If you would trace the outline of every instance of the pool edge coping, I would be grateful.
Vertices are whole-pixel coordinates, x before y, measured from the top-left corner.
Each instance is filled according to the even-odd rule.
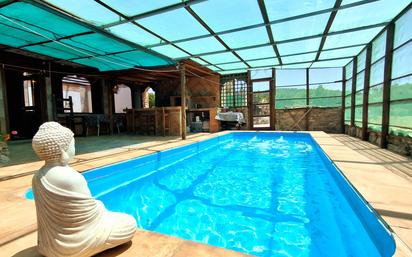
[[[271,131],[250,130],[246,131],[224,131],[200,136],[197,138],[189,139],[184,141],[180,140],[174,140],[171,142],[166,142],[161,145],[165,147],[163,149],[148,153],[139,155],[135,157],[127,159],[129,160],[145,156],[159,151],[163,151],[181,147],[214,138],[223,135],[230,133],[237,132],[253,132],[268,133],[272,132],[289,133],[291,134],[296,133],[305,133],[310,135],[310,136],[316,143],[328,158],[340,172],[344,177],[345,179],[357,193],[359,195],[375,214],[375,216],[379,217],[383,223],[388,229],[393,237],[395,241],[396,247],[394,256],[402,256],[406,256],[401,253],[398,255],[398,247],[400,247],[399,243],[403,245],[406,250],[408,255],[412,257],[412,252],[408,245],[407,245],[385,220],[375,209],[371,203],[361,194],[357,188],[345,174],[345,169],[344,169],[336,164],[334,158],[330,156],[327,149],[322,146],[322,142],[318,141],[319,137],[320,136],[332,139],[332,140],[336,140],[326,133],[322,131]],[[94,165],[90,164],[90,168],[79,171],[80,172],[85,172],[89,170],[106,166],[111,165],[122,162],[126,160],[121,160],[119,161],[115,161],[111,163],[92,167]],[[23,234],[10,240],[6,240],[6,243],[2,244],[0,248],[4,245],[11,243],[16,240],[29,234],[30,234],[36,231],[35,230],[27,231]],[[139,151],[144,149],[136,148],[130,151]],[[24,198],[25,191],[19,195]],[[343,145],[345,149],[351,149],[348,147]],[[120,153],[120,155],[129,152],[129,151]],[[22,176],[25,177],[33,174],[29,174]],[[18,177],[18,179],[23,177]]]

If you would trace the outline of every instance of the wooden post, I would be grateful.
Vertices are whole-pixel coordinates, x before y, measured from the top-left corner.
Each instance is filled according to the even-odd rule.
[[[56,117],[54,117],[53,104],[52,88],[52,84],[51,73],[49,73],[49,76],[45,77],[45,90],[46,100],[45,104],[46,112],[46,117],[48,121],[52,121],[56,119]]]
[[[357,73],[356,75],[357,69],[357,58],[356,56],[353,60],[352,65],[353,65],[352,70],[352,81],[351,100],[351,109],[350,126],[349,135],[351,135],[351,128],[352,130],[355,126],[355,107],[356,101],[355,103],[356,89],[356,85]],[[356,131],[355,134],[356,136]]]
[[[369,97],[370,79],[371,63],[371,59],[372,53],[371,55],[372,49],[372,45],[368,43],[366,50],[365,72],[364,77],[364,86],[363,103],[362,124],[362,134],[361,139],[367,141],[368,139],[368,109]]]
[[[345,119],[346,101],[346,67],[343,67],[342,72],[342,100],[341,108],[342,106],[341,115],[341,133],[345,134]]]
[[[270,125],[272,130],[275,130],[276,128],[276,113],[275,104],[276,86],[276,82],[275,78],[276,78],[275,68],[272,68],[272,77],[270,83],[270,95],[269,93],[270,101]]]
[[[310,91],[309,88],[309,68],[306,68],[306,103],[305,120],[305,128],[307,132],[309,129],[309,107],[310,103],[309,98]]]
[[[180,71],[181,87],[181,118],[182,136],[182,140],[185,140],[186,138],[186,93],[186,81],[185,68],[184,64],[180,64],[179,67]]]
[[[251,74],[249,69],[247,72],[247,97],[248,115],[248,130],[252,130],[253,128],[253,86],[251,80]]]
[[[391,77],[392,64],[393,50],[394,36],[394,32],[395,26],[393,22],[387,26],[386,41],[385,57],[384,62],[384,70],[383,93],[383,98],[382,121],[382,129],[381,142],[380,146],[383,148],[387,148],[388,143],[389,127],[390,102],[390,91],[391,81],[392,75]]]
[[[166,108],[162,107],[162,135],[164,136],[166,135],[165,131],[166,127],[165,129],[165,122],[166,124],[165,119],[165,109]]]
[[[7,92],[4,69],[0,66],[0,134],[5,134],[9,132],[8,107],[7,98]]]

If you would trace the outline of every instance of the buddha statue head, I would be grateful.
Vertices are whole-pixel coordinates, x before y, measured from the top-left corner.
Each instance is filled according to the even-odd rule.
[[[46,162],[46,164],[63,165],[67,165],[70,160],[74,157],[75,153],[75,146],[74,135],[72,131],[56,122],[46,122],[40,126],[38,131],[33,138],[32,142],[32,146],[34,150],[38,157]]]

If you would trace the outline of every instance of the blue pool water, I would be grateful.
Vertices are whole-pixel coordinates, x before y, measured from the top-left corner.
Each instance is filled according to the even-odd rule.
[[[229,134],[186,146],[154,154],[87,172],[84,175],[94,196],[103,201],[109,210],[129,213],[135,217],[139,227],[154,231],[263,257],[276,256],[392,256],[395,246],[390,233],[313,140],[309,134],[297,133],[275,133],[235,132]]]

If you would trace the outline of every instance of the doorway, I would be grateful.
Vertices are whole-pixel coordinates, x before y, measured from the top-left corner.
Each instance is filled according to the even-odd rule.
[[[275,115],[275,93],[274,78],[275,74],[274,69],[270,69],[266,70],[258,70],[249,72],[250,84],[250,93],[251,99],[250,101],[249,112],[251,116],[248,121],[251,123],[251,128],[257,130],[271,130],[275,129],[275,121],[274,123]]]
[[[43,103],[41,85],[44,81],[38,74],[31,74],[27,72],[7,71],[6,75],[6,79],[8,103],[8,110],[11,140],[26,139],[32,138],[43,121],[42,105]]]

